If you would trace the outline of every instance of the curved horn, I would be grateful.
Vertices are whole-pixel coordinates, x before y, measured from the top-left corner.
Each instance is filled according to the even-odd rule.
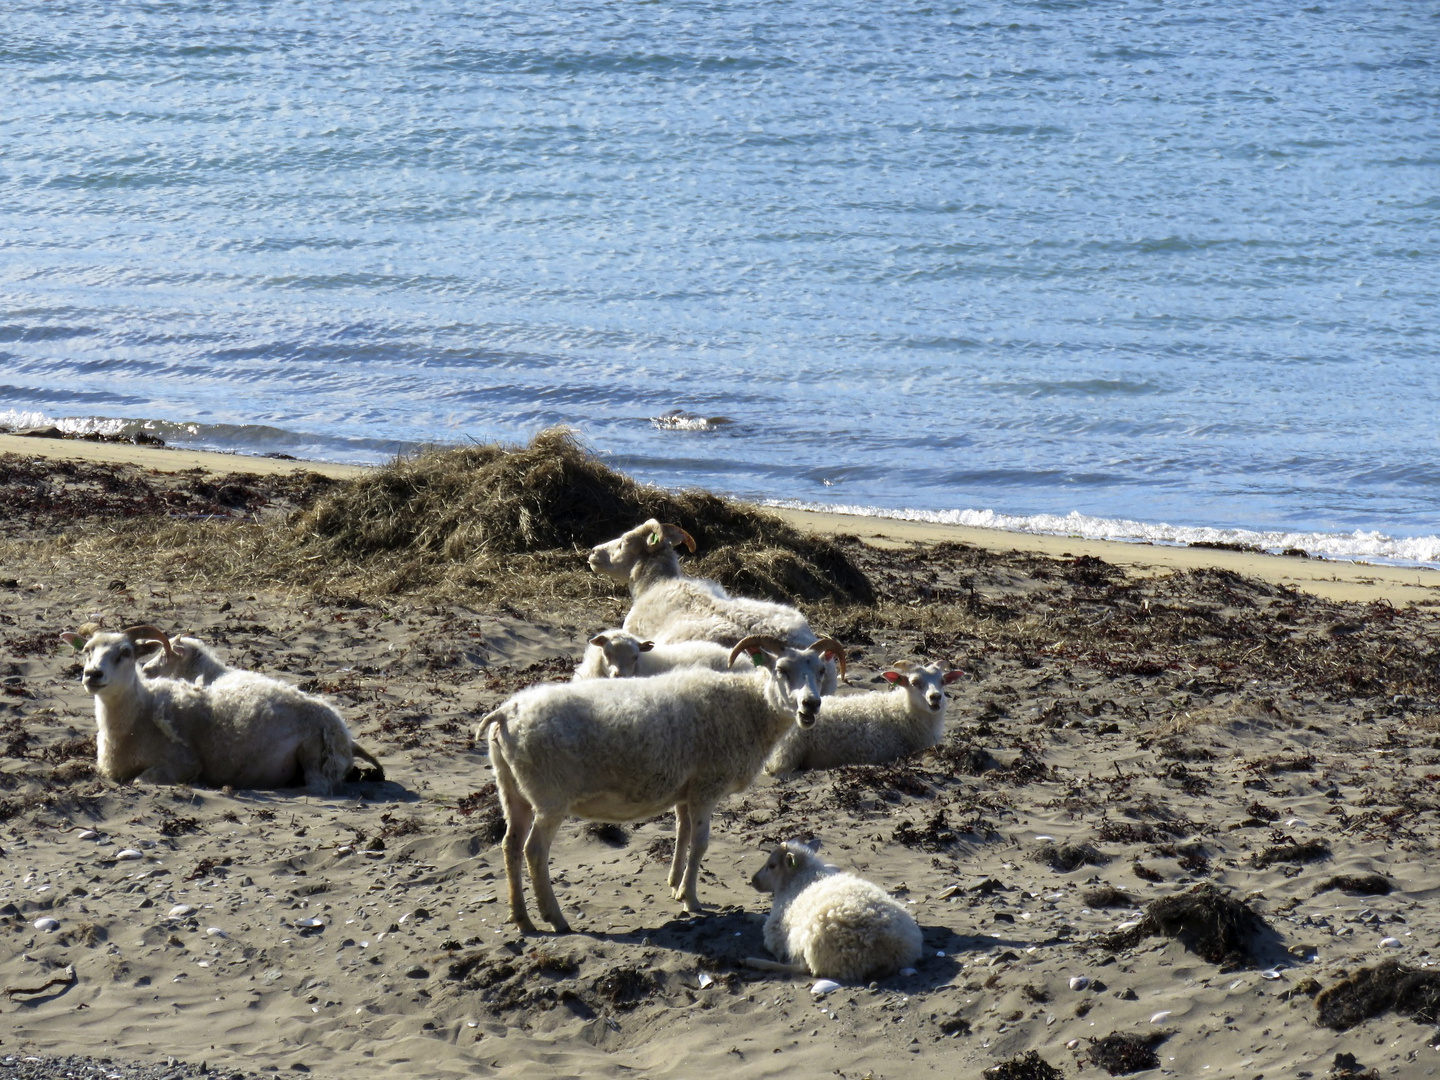
[[[149,624],[141,624],[125,628],[122,632],[133,642],[139,643],[144,640],[155,640],[161,644],[167,657],[171,657],[175,655],[168,636],[158,628]]]
[[[681,527],[671,524],[665,524],[661,526],[663,537],[673,545],[680,543],[684,545],[689,553],[693,554],[696,549],[696,543],[689,533]]]
[[[729,665],[733,665],[735,659],[743,652],[749,652],[756,649],[775,654],[784,651],[787,646],[776,637],[765,635],[752,635],[744,638],[735,645],[729,657]]]
[[[819,651],[823,653],[835,653],[840,679],[845,678],[846,668],[845,647],[834,639],[829,637],[823,637],[808,646],[808,651]]]

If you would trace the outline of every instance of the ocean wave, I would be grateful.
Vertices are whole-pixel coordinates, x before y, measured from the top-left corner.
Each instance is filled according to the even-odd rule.
[[[763,505],[859,516],[957,525],[1019,533],[1174,546],[1215,545],[1253,549],[1272,554],[1302,551],[1308,556],[1347,561],[1440,569],[1440,536],[1399,537],[1372,530],[1335,533],[1178,526],[1125,519],[1093,517],[1074,512],[1066,514],[1012,515],[990,510],[895,510],[853,505],[827,504],[789,500],[765,500]]]

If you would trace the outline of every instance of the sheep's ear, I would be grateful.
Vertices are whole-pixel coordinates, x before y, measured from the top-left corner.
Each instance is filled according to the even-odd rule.
[[[964,671],[959,669],[955,669],[949,671],[944,674],[943,679],[944,684],[949,684],[958,680],[964,676]]]
[[[83,651],[84,640],[79,634],[72,632],[65,632],[58,636],[65,643],[71,646],[72,649],[77,652]]]
[[[638,644],[638,649],[641,653],[651,651],[654,647],[655,643],[652,641],[644,641]]]
[[[899,672],[892,670],[887,670],[882,673],[883,678],[887,681],[893,684],[905,681],[905,677]]]
[[[822,843],[818,837],[813,837],[808,841],[804,842],[803,845],[805,847],[813,853],[819,852]]]
[[[661,527],[663,538],[674,546],[683,546],[692,554],[696,551],[696,545],[694,540],[687,531],[673,524],[666,524]]]
[[[604,634],[598,634],[588,640],[588,644],[603,648],[609,641],[608,637]]]

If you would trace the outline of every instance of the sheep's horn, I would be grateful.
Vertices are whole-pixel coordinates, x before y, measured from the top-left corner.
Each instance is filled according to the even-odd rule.
[[[823,637],[808,646],[808,651],[831,652],[835,653],[840,678],[844,679],[846,671],[845,647],[834,639],[829,637]]]
[[[894,662],[890,667],[894,670],[899,671],[911,671],[916,665],[914,661],[902,659]]]
[[[152,640],[160,642],[167,656],[171,658],[175,655],[168,636],[158,628],[149,624],[142,624],[125,628],[122,632],[134,642],[138,643],[145,640]]]
[[[760,650],[773,654],[785,651],[786,644],[773,636],[763,635],[752,635],[744,638],[735,645],[729,657],[729,665],[733,665],[734,661],[741,653]]]
[[[665,538],[673,545],[678,542],[683,544],[692,555],[696,549],[696,543],[689,533],[681,527],[671,524],[662,525]]]

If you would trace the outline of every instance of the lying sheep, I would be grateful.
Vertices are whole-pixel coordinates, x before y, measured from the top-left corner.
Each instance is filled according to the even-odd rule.
[[[588,560],[592,570],[628,584],[632,595],[632,606],[624,621],[624,629],[638,637],[660,643],[707,641],[729,646],[750,635],[772,636],[796,648],[807,648],[818,638],[801,612],[789,605],[729,595],[717,582],[682,574],[675,547],[682,544],[693,554],[696,542],[683,528],[651,519],[612,541],[593,547]],[[829,695],[839,686],[834,666],[829,666],[820,692]]]
[[[718,671],[729,671],[730,649],[723,645],[701,641],[680,642],[657,645],[654,641],[642,640],[624,629],[609,629],[589,639],[587,649],[573,677],[574,681],[599,678],[647,677],[684,668],[705,668]]]
[[[917,665],[903,660],[882,675],[897,688],[888,693],[871,693],[829,698],[822,704],[823,728],[788,731],[765,765],[766,772],[776,776],[794,771],[860,764],[884,764],[941,742],[948,699],[943,687],[964,675],[960,670],[948,670],[940,664]]]
[[[149,679],[168,678],[210,687],[224,678],[237,685],[245,680],[257,680],[289,688],[289,684],[262,674],[232,667],[226,664],[204,643],[192,636],[181,636],[172,640],[156,627],[147,625],[133,628],[146,633],[136,642],[142,646],[149,640],[163,646],[141,665],[142,674]],[[385,777],[383,766],[368,750],[352,742],[353,755],[373,767],[366,771],[354,766],[345,776],[346,780],[382,781]],[[306,709],[316,699],[303,694]],[[290,700],[289,696],[282,693],[282,699]]]
[[[98,632],[85,641],[72,632],[60,637],[84,656],[82,685],[95,696],[98,770],[106,777],[121,783],[135,779],[156,784],[193,783],[250,788],[274,788],[294,786],[299,779],[311,794],[330,795],[352,765],[355,750],[345,722],[331,706],[283,683],[242,672],[229,673],[207,687],[168,678],[149,679],[138,669],[137,658],[141,640],[168,644],[153,627],[143,626],[120,632]]]
[[[875,884],[825,863],[816,853],[817,845],[787,842],[776,848],[752,879],[754,888],[774,894],[774,902],[763,931],[765,946],[781,963],[752,958],[745,960],[749,966],[771,970],[782,970],[848,981],[867,981],[892,975],[918,962],[923,948],[921,929],[906,908]]]
[[[757,665],[745,676],[691,668],[645,679],[599,680],[535,686],[517,693],[481,721],[475,732],[476,741],[488,731],[490,754],[506,824],[503,846],[511,920],[526,933],[536,932],[525,907],[520,861],[523,848],[541,917],[561,933],[570,931],[551,886],[548,863],[552,838],[567,815],[614,823],[647,818],[673,807],[676,819],[676,843],[668,880],[673,895],[690,912],[701,911],[696,886],[700,863],[708,847],[712,811],[721,798],[749,787],[784,730],[792,724],[811,725],[820,708],[819,685],[827,653],[843,658],[843,647],[827,637],[800,651],[769,637],[746,637],[731,650],[731,660],[749,652]]]

